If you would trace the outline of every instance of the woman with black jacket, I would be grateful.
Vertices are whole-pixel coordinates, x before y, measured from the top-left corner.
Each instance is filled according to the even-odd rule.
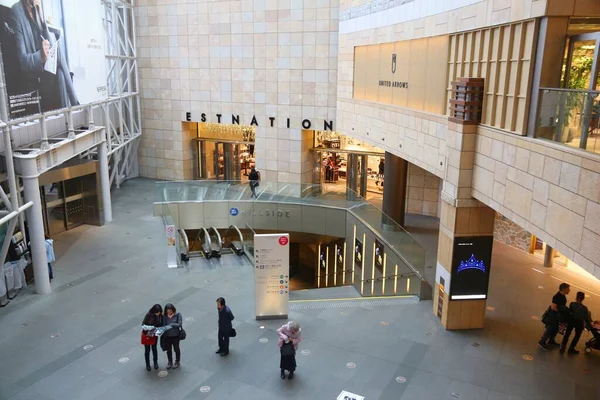
[[[159,369],[158,362],[157,343],[156,328],[163,326],[163,321],[162,308],[159,304],[155,304],[148,312],[143,319],[142,325],[141,344],[143,344],[145,348],[145,353],[146,369],[151,372],[150,359],[150,351],[152,351],[154,366],[155,369]]]
[[[171,303],[165,304],[165,315],[163,321],[163,326],[170,326],[170,328],[163,333],[168,361],[167,369],[174,369],[179,368],[181,355],[180,348],[180,333],[182,329],[182,325],[183,319],[181,314],[177,312],[175,307]],[[173,349],[175,352],[176,357],[174,365],[173,363]]]

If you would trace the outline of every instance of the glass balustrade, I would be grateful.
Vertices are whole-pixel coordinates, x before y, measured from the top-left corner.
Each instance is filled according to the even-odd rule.
[[[410,267],[420,280],[424,280],[425,260],[425,249],[403,228],[395,223],[378,208],[367,201],[357,193],[347,189],[346,193],[334,192],[327,191],[326,187],[316,184],[298,184],[262,181],[256,190],[257,198],[251,198],[251,192],[248,182],[204,180],[202,181],[168,181],[156,183],[155,203],[162,205],[163,215],[172,221],[169,204],[180,202],[209,202],[230,201],[254,203],[271,202],[283,204],[312,205],[338,208],[348,210],[378,236],[384,240],[403,260]],[[250,238],[244,236],[245,246],[252,247]],[[382,226],[382,221],[386,221],[386,229]],[[250,227],[238,227],[243,230]]]
[[[536,123],[535,138],[544,139],[596,153],[600,153],[600,92],[579,90],[544,88],[540,90],[539,105]]]

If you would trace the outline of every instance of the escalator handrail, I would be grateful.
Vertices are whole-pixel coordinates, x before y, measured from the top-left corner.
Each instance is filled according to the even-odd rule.
[[[223,244],[221,236],[218,230],[215,228],[211,226],[209,229],[210,232],[210,230],[214,231],[216,236],[217,236],[218,241],[217,245],[220,252],[222,249]]]
[[[231,225],[228,229],[228,233],[232,228],[235,229],[237,231],[239,238],[239,240],[242,244],[244,241],[243,236],[241,232],[236,225]]]
[[[202,227],[201,230],[201,232],[204,232],[204,243],[211,247],[211,243],[212,241],[209,232],[205,229],[207,228]]]
[[[189,240],[187,236],[187,235],[183,229],[178,229],[178,232],[185,245],[185,255],[189,257]]]

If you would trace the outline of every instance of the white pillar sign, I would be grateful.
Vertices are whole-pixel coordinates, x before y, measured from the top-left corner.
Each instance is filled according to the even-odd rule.
[[[167,253],[167,264],[168,268],[178,268],[177,261],[177,255],[176,236],[175,232],[177,228],[173,225],[166,225]]]
[[[255,313],[256,319],[285,319],[288,317],[289,305],[289,253],[290,249],[289,238],[289,234],[255,234],[254,239],[255,275]]]

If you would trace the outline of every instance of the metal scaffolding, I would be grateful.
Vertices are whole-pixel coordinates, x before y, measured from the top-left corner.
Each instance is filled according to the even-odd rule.
[[[101,154],[108,156],[110,185],[118,188],[124,180],[139,176],[138,159],[137,155],[142,128],[136,43],[136,29],[134,12],[135,0],[102,0],[103,14],[96,17],[103,19],[107,70],[107,99],[95,102],[16,119],[9,120],[5,74],[0,53],[0,131],[3,136],[3,154],[6,164],[6,175],[0,178],[8,183],[9,194],[0,185],[0,200],[7,210],[0,214],[0,226],[7,224],[9,232],[0,248],[0,260],[6,259],[9,242],[18,220],[23,231],[24,211],[32,206],[31,202],[24,204],[21,194],[22,189],[17,178],[24,173],[18,169],[30,161],[37,160],[37,173],[42,173],[73,157],[88,158],[97,158],[100,153],[98,143],[105,141],[98,137],[98,125],[105,127],[107,150]],[[22,143],[18,146],[14,145],[13,134],[23,124],[35,124],[39,137],[31,143]],[[61,131],[53,131],[48,128],[50,120],[63,119],[67,129]],[[3,274],[0,262],[0,279]],[[79,126],[75,121],[78,117]]]

